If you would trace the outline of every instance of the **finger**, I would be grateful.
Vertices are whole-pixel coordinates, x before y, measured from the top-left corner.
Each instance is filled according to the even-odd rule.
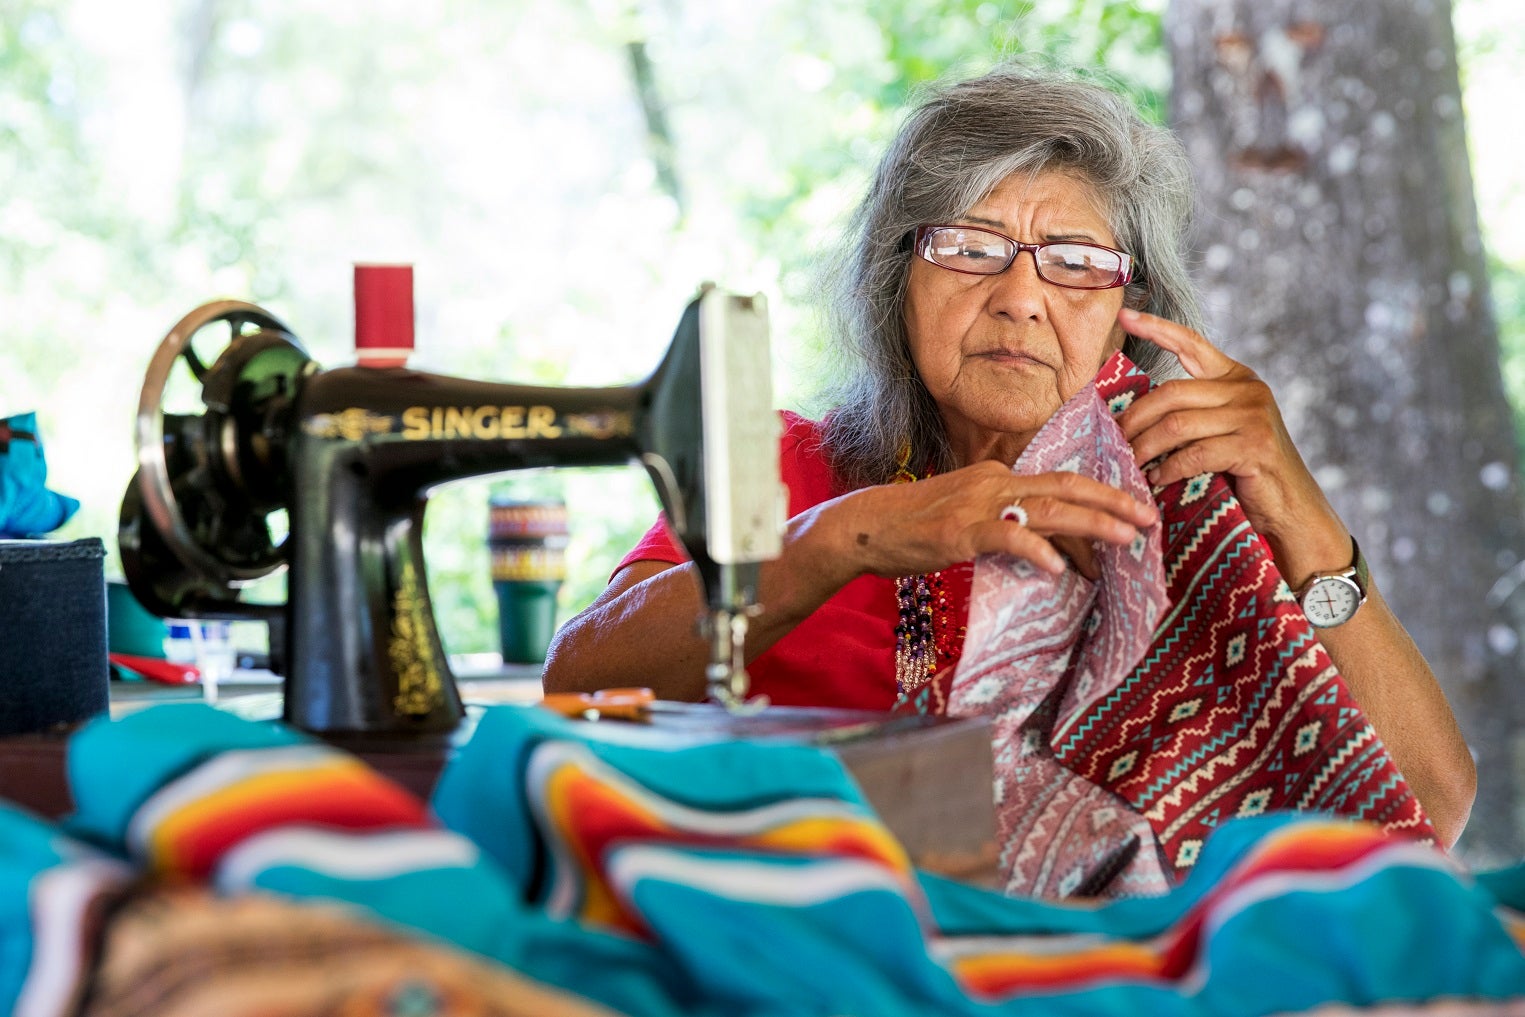
[[[1044,571],[1056,575],[1062,574],[1067,567],[1067,561],[1047,539],[1029,527],[1020,526],[1010,521],[993,520],[979,524],[971,528],[975,554],[997,553],[1006,554],[1025,559]]]
[[[1047,497],[1031,497],[1021,500],[1027,516],[1026,528],[1047,536],[1101,540],[1116,544],[1128,544],[1137,537],[1138,527],[1107,512]]]
[[[1160,487],[1206,473],[1217,473],[1236,476],[1248,475],[1252,471],[1247,467],[1246,443],[1238,435],[1218,435],[1188,444],[1170,453],[1147,472],[1147,478],[1152,485]]]
[[[1137,499],[1127,492],[1109,484],[1072,472],[1058,472],[1033,475],[1012,475],[997,494],[1005,499],[991,514],[998,517],[1006,506],[1020,499],[1028,507],[1031,499],[1048,499],[1105,514],[1135,527],[1151,525],[1158,518],[1158,510],[1152,502]]]
[[[1217,407],[1232,404],[1240,394],[1242,383],[1201,380],[1173,380],[1156,386],[1137,399],[1115,419],[1126,438],[1131,442],[1139,433],[1157,424],[1169,414],[1184,410]]]
[[[1056,549],[1069,560],[1073,567],[1086,578],[1094,582],[1100,578],[1100,564],[1093,543],[1082,539],[1066,537],[1054,537],[1052,542]]]
[[[1151,342],[1176,355],[1185,370],[1192,378],[1207,379],[1227,376],[1240,365],[1210,343],[1196,331],[1165,318],[1127,308],[1119,310],[1118,321],[1128,333]]]
[[[1093,540],[1081,537],[1056,535],[1046,539],[1029,528],[1013,525],[1007,533],[994,537],[998,542],[994,550],[1027,559],[1045,571],[1058,576],[1071,566],[1091,581],[1096,581],[1101,575]]]
[[[1137,463],[1144,464],[1192,444],[1220,436],[1233,436],[1246,440],[1254,433],[1260,418],[1253,411],[1240,406],[1222,405],[1198,409],[1178,409],[1168,413],[1130,438]]]

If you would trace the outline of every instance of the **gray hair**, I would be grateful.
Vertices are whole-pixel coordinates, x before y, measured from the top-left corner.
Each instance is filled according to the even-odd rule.
[[[849,226],[847,264],[833,283],[831,324],[836,364],[824,444],[836,478],[850,488],[889,481],[896,471],[897,452],[909,441],[914,469],[929,463],[942,473],[955,467],[938,409],[912,364],[903,313],[911,256],[906,238],[920,223],[956,221],[1011,174],[1059,170],[1080,176],[1094,187],[1119,245],[1135,257],[1136,277],[1124,290],[1125,304],[1203,330],[1203,318],[1185,263],[1194,192],[1184,149],[1168,130],[1146,123],[1127,98],[1073,74],[1012,64],[966,81],[936,87],[910,112],[883,159]],[[1174,357],[1153,344],[1129,336],[1123,351],[1155,379],[1181,375]]]

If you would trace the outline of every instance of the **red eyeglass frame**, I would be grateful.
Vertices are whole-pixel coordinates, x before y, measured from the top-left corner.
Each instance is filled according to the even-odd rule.
[[[1133,258],[1128,253],[1098,244],[1081,241],[1053,241],[1033,244],[1021,242],[999,231],[987,227],[964,224],[925,224],[917,227],[914,234],[912,250],[915,255],[943,270],[978,276],[998,275],[1008,271],[1022,251],[1031,251],[1039,278],[1053,285],[1080,290],[1104,290],[1126,285],[1133,280]],[[999,237],[1015,248],[1008,262],[996,272],[978,272],[950,267],[934,260],[927,253],[928,240],[931,233],[946,229],[976,231]],[[1111,282],[1097,286],[1078,286],[1050,279],[1044,275],[1036,254],[1043,248],[1056,245],[1075,246],[1102,250],[1116,255],[1122,260],[1119,269]]]

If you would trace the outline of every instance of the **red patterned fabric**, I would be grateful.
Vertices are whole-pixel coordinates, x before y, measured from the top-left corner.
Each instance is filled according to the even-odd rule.
[[[1006,893],[1031,897],[1161,893],[1169,887],[1147,820],[1110,791],[1066,768],[1050,745],[1054,731],[1070,730],[1076,721],[1117,689],[1146,653],[1166,603],[1160,523],[1144,528],[1129,545],[1097,544],[1098,577],[1094,582],[1072,568],[1054,576],[1020,557],[988,554],[976,560],[963,660],[950,682],[948,714],[992,717],[993,770],[1000,871]],[[1026,447],[1012,470],[1022,476],[1071,471],[1122,490],[1142,502],[1151,494],[1127,441],[1096,390],[1090,386],[1063,405]]]
[[[1096,706],[1067,731],[1056,732],[1056,757],[1081,775],[1115,791],[1148,818],[1178,874],[1191,866],[1205,837],[1224,819],[1283,809],[1324,811],[1376,823],[1387,831],[1435,840],[1435,830],[1346,685],[1223,477],[1212,474],[1176,483],[1154,492],[1165,519],[1164,556],[1169,609],[1144,660],[1114,699]],[[1149,388],[1148,378],[1124,360],[1112,374],[1099,377],[1096,388],[1116,414]]]
[[[1152,491],[1163,516],[1163,560],[1167,605],[1141,660],[1116,686],[1068,715],[1055,703],[1021,728],[1027,733],[1039,722],[1053,761],[1088,784],[1115,798],[1148,820],[1168,872],[1179,878],[1193,865],[1206,836],[1226,819],[1279,810],[1319,810],[1376,823],[1389,832],[1434,840],[1429,821],[1318,639],[1223,476],[1205,474]],[[1150,388],[1147,377],[1119,353],[1102,368],[1094,389],[1114,415]],[[924,694],[901,708],[933,709],[939,696]],[[960,678],[941,676],[944,697]],[[1013,669],[1011,683],[1029,680]]]

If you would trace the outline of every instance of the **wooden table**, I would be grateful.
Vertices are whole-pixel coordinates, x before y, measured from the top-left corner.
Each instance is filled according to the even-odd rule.
[[[588,731],[598,737],[655,746],[673,746],[737,738],[757,738],[820,745],[837,755],[890,830],[895,833],[919,868],[954,878],[990,886],[996,870],[989,725],[985,720],[913,717],[854,711],[774,707],[750,717],[737,717],[709,704],[660,703],[647,725],[605,721],[589,724]],[[0,796],[51,819],[73,809],[65,768],[66,731],[0,739]],[[428,797],[454,748],[450,745],[423,746],[342,744],[418,796]],[[488,681],[460,683],[469,718],[452,744],[463,744],[485,704],[532,701],[538,697],[538,684]],[[242,687],[232,683],[224,687],[218,705],[254,719],[276,719],[280,714],[279,686]],[[152,702],[200,698],[199,688],[146,687],[113,691],[113,713],[119,714]]]

